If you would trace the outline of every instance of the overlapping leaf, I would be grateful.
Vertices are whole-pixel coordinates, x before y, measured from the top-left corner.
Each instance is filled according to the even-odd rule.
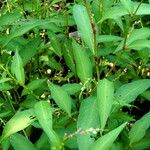
[[[116,91],[115,96],[120,102],[125,103],[130,103],[135,100],[138,95],[142,93],[147,89],[150,87],[150,79],[142,79],[140,80],[134,81],[130,83],[125,84],[123,85]]]
[[[58,106],[63,110],[68,113],[69,117],[71,114],[71,107],[72,99],[65,90],[61,87],[57,85],[52,83],[48,83],[49,89],[50,89],[52,98],[53,98]]]
[[[103,128],[104,128],[107,120],[110,114],[113,103],[114,95],[114,87],[113,82],[108,81],[110,80],[104,79],[102,81],[101,79],[98,83],[97,88],[97,103],[99,112],[100,122],[100,127]]]
[[[80,35],[83,40],[93,53],[94,55],[94,37],[93,30],[91,24],[86,8],[82,5],[74,5],[73,10],[73,15],[78,28],[78,32],[79,30]]]
[[[101,137],[90,146],[89,150],[109,150],[113,143],[116,139],[120,133],[126,125],[128,123],[125,123],[121,125],[115,129],[111,131],[105,135]]]

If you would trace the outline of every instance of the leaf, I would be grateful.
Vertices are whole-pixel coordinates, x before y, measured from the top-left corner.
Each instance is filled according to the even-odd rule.
[[[146,130],[149,128],[150,124],[150,112],[146,114],[140,119],[134,123],[129,133],[130,144],[140,141],[145,135],[146,134]]]
[[[15,150],[36,150],[34,145],[26,138],[22,135],[17,133],[13,135],[11,135],[11,138],[10,136],[9,140],[11,144],[14,149]]]
[[[120,0],[125,9],[132,15],[133,11],[133,4],[131,0]]]
[[[49,138],[50,142],[51,140],[52,147],[59,148],[61,145],[59,137],[57,135],[52,128],[52,111],[49,103],[45,101],[41,101],[36,103],[34,108],[35,114],[38,120],[40,125]]]
[[[92,27],[90,21],[87,11],[85,7],[81,5],[77,5],[77,4],[73,6],[73,16],[77,25],[78,29],[79,32],[81,37],[83,40],[93,53],[94,55],[94,36]]]
[[[146,139],[148,138],[144,139],[136,143],[132,146],[132,150],[149,150],[150,148],[150,139]]]
[[[129,45],[125,48],[137,50],[141,50],[145,48],[150,48],[150,40],[142,39],[144,40],[137,40],[133,42]]]
[[[144,92],[140,95],[145,98],[145,99],[150,101],[150,90],[148,90]]]
[[[30,110],[21,111],[16,113],[6,124],[3,131],[2,135],[0,139],[0,142],[8,137],[13,134],[17,132],[22,130],[27,127],[32,123],[35,121],[34,114],[32,109],[28,109]]]
[[[122,16],[129,15],[129,9],[131,12],[133,8],[133,12],[135,12],[140,3],[138,2],[128,2],[128,5],[127,2],[124,0],[122,0],[122,2],[124,1],[123,5],[120,3],[116,4],[118,5],[113,6],[105,11],[103,14],[103,16],[101,20],[100,19],[99,23],[102,22],[107,19],[114,19],[118,18]],[[138,9],[138,10],[135,15],[149,15],[150,13],[150,5],[148,4],[142,3]]]
[[[21,48],[20,55],[22,59],[24,67],[31,59],[38,51],[39,46],[41,43],[41,41],[39,37],[35,38],[34,38],[27,43],[24,47],[22,50]]]
[[[82,101],[79,112],[79,115],[77,123],[77,128],[80,129],[84,130],[85,131],[91,128],[95,129],[98,128],[99,128],[99,120],[97,104],[96,97],[92,97],[92,96]],[[86,133],[88,134],[78,135],[77,138],[78,146],[79,150],[87,150],[89,147],[94,141],[91,137],[92,133]]]
[[[62,56],[61,48],[61,44],[57,36],[51,31],[49,33],[48,31],[48,36],[50,39],[51,44],[54,50],[54,53],[60,57]]]
[[[24,85],[25,83],[25,72],[24,71],[22,59],[19,54],[18,50],[16,50],[15,55],[13,59],[12,65],[11,68],[12,73],[16,76],[16,78],[20,84]]]
[[[113,143],[116,139],[120,133],[126,125],[128,123],[124,123],[118,127],[117,128],[113,130],[101,137],[90,146],[89,150],[109,150],[111,147]]]
[[[46,132],[43,132],[38,140],[36,141],[35,146],[37,150],[41,150],[45,148],[43,147],[48,147],[49,149],[50,145],[50,142],[49,144],[48,136],[44,133]]]
[[[71,114],[71,106],[72,100],[71,98],[65,90],[61,87],[52,83],[48,83],[48,86],[51,92],[51,95],[52,97],[55,101],[58,106],[63,110],[68,113],[69,117]]]
[[[32,81],[28,84],[27,84],[25,89],[23,90],[22,95],[22,96],[26,95],[30,93],[30,91],[33,91],[41,87],[41,85],[45,83],[46,81],[46,79],[37,79]]]
[[[71,83],[73,84],[65,84],[61,87],[70,95],[73,95],[80,91],[81,91],[82,86],[81,85],[76,83]]]
[[[133,81],[130,83],[128,83],[123,85],[116,91],[115,96],[121,103],[130,103],[135,100],[137,96],[144,92],[144,91],[150,87],[150,79],[139,79],[141,80]]]
[[[34,19],[32,20],[23,22],[21,22],[19,27],[17,26],[10,34],[5,37],[5,41],[2,46],[3,47],[4,47],[12,40],[17,37],[21,36],[32,29],[41,25],[43,25],[47,24],[51,22],[50,20],[38,19]]]
[[[50,67],[55,69],[59,71],[62,71],[63,69],[61,65],[58,61],[56,61],[54,57],[51,57],[48,63],[48,64]]]
[[[131,30],[127,39],[126,43],[126,47],[127,49],[129,45],[129,49],[131,44],[131,47],[133,42],[133,46],[134,45],[137,43],[137,46],[135,47],[138,47],[138,41],[140,40],[144,40],[148,38],[149,36],[150,38],[150,29],[148,28],[142,27],[144,28],[139,29],[135,29]],[[121,50],[124,44],[124,39],[123,39],[116,49],[114,53],[115,53]],[[147,42],[146,45],[148,45]],[[135,41],[135,44],[134,43]]]
[[[72,46],[69,41],[67,41],[64,43],[63,54],[65,61],[66,65],[71,69],[71,71],[75,73],[75,63],[73,59],[73,53]]]
[[[88,80],[92,79],[92,65],[87,53],[84,48],[83,50],[81,47],[81,46],[74,41],[73,40],[72,46],[73,44],[73,53],[75,61],[76,69],[77,74],[83,84],[85,84]]]
[[[110,80],[104,79],[102,81],[101,79],[98,83],[97,88],[97,103],[99,112],[100,120],[100,127],[103,128],[104,128],[107,120],[110,114],[113,103],[114,95],[114,87],[113,82],[108,81]]]
[[[13,86],[12,86],[8,83],[0,83],[0,91],[7,91],[13,88]]]
[[[22,15],[22,14],[16,11],[15,11],[11,13],[8,13],[7,11],[7,13],[0,16],[0,26],[10,25],[14,25],[12,23],[18,20]]]
[[[101,36],[97,36],[97,43],[106,42],[112,42],[121,41],[122,39],[122,37],[111,35],[99,35]]]

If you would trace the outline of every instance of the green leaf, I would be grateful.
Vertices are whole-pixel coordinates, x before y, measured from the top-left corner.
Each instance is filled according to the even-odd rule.
[[[131,44],[126,47],[128,49],[141,50],[145,48],[150,48],[150,40],[142,39],[144,40],[137,40],[131,43]]]
[[[48,20],[40,19],[42,20],[38,19],[33,19],[33,20],[22,22],[21,22],[19,27],[17,26],[10,34],[5,37],[5,41],[2,46],[4,47],[12,40],[17,37],[21,36],[32,29],[41,25],[47,24],[51,22],[52,21]]]
[[[72,46],[73,44],[73,52],[75,61],[76,69],[77,74],[83,84],[85,84],[88,80],[92,79],[92,65],[88,55],[86,51],[84,50],[86,49],[82,49],[81,46],[74,41],[73,40]]]
[[[59,71],[62,71],[63,69],[61,65],[58,61],[56,61],[54,57],[51,57],[48,63],[48,64],[50,67]]]
[[[101,36],[97,36],[97,43],[106,42],[112,42],[121,41],[122,39],[122,37],[111,35],[99,35]]]
[[[13,134],[17,132],[22,130],[27,127],[32,123],[35,121],[34,114],[32,109],[28,109],[30,110],[21,111],[16,113],[6,124],[3,131],[2,135],[0,139],[0,142],[8,137]]]
[[[130,144],[140,141],[145,135],[146,134],[146,130],[149,128],[150,124],[150,112],[146,114],[140,119],[134,123],[129,133]]]
[[[40,125],[48,137],[52,145],[52,148],[60,148],[61,146],[60,140],[58,136],[54,131],[52,128],[52,111],[50,105],[51,104],[45,101],[41,101],[36,103],[34,108],[35,114],[38,120]]]
[[[111,131],[105,135],[101,137],[90,146],[89,150],[109,150],[111,147],[113,143],[116,139],[120,133],[126,125],[128,123],[125,123],[121,125],[115,129]]]
[[[132,150],[149,150],[150,148],[150,139],[146,139],[148,138],[138,141],[140,142],[134,143],[134,145],[132,146]]]
[[[70,95],[73,95],[80,91],[81,91],[82,86],[81,85],[76,83],[71,83],[73,84],[65,84],[61,87]]]
[[[145,99],[150,101],[150,90],[146,90],[148,91],[145,91],[140,95],[145,98]]]
[[[150,29],[148,28],[142,27],[144,28],[139,29],[135,29],[131,30],[127,39],[126,43],[126,47],[127,49],[129,45],[129,49],[131,44],[132,47],[132,42],[134,47],[134,45],[137,47],[134,48],[138,48],[139,44],[138,43],[139,40],[146,40],[149,36],[150,38]],[[115,53],[121,50],[124,44],[124,39],[123,39],[116,49],[114,53]],[[140,42],[142,45],[143,47],[144,45],[144,44]],[[147,43],[146,43],[145,41],[146,45],[148,45]],[[136,44],[137,44],[137,46],[135,45]],[[145,46],[147,47],[149,46]],[[134,43],[135,42],[135,44]]]
[[[75,63],[73,59],[73,53],[72,46],[70,42],[71,41],[67,41],[64,43],[63,54],[65,61],[66,65],[71,69],[71,71],[75,73]]]
[[[114,95],[114,87],[113,82],[108,81],[110,80],[104,79],[102,81],[101,79],[98,83],[97,88],[97,103],[99,112],[100,120],[100,127],[103,128],[104,128],[108,118],[110,114],[113,103]]]
[[[24,47],[22,50],[21,48],[20,55],[22,59],[24,67],[31,59],[38,51],[39,46],[41,43],[41,41],[39,37],[35,38],[34,38],[27,43]]]
[[[133,4],[131,0],[120,0],[125,9],[132,15],[133,11]]]
[[[8,83],[0,83],[0,91],[7,91],[13,88],[13,86],[12,86]]]
[[[50,146],[49,140],[47,134],[46,136],[45,132],[43,132],[39,139],[36,141],[35,146],[37,150],[41,150],[45,148],[45,147],[49,148]]]
[[[19,54],[18,50],[16,50],[15,55],[13,59],[12,65],[11,68],[12,73],[13,73],[20,84],[24,85],[25,81],[25,72],[24,71],[22,59]]]
[[[71,114],[71,107],[72,99],[65,90],[61,87],[52,83],[48,83],[49,89],[50,89],[52,98],[53,98],[58,106],[63,110],[68,113],[69,117]]]
[[[95,129],[98,128],[99,128],[99,120],[97,104],[96,97],[90,97],[82,101],[80,108],[79,115],[77,123],[77,128],[80,129],[84,130],[85,131],[91,128]],[[77,136],[77,138],[78,146],[79,150],[87,150],[89,147],[94,141],[91,137],[92,133],[88,132],[90,133],[85,134],[81,135],[83,134]]]
[[[9,141],[10,140],[6,139],[2,141],[1,144],[1,149],[4,150],[9,150],[10,146],[11,146]]]
[[[135,100],[137,96],[144,92],[144,91],[150,87],[150,79],[139,79],[141,80],[134,81],[130,83],[128,83],[123,85],[116,91],[115,96],[117,99],[118,100],[122,103],[130,103]]]
[[[74,5],[73,8],[73,15],[78,28],[78,30],[80,34],[80,35],[83,40],[93,53],[94,55],[94,36],[92,27],[90,21],[87,11],[85,7],[81,5]]]
[[[98,22],[102,22],[107,19],[114,19],[118,18],[122,16],[129,15],[129,11],[133,12],[135,12],[140,3],[138,2],[129,2],[130,1],[128,0],[129,1],[127,2],[126,2],[127,0],[125,1],[126,0],[122,0],[122,3],[118,3],[117,5],[113,6],[105,11],[103,14],[103,16],[101,20]],[[150,5],[148,4],[142,3],[138,9],[138,10],[135,15],[149,15],[150,13]],[[133,8],[133,11],[132,10]]]
[[[54,53],[60,57],[62,56],[61,48],[61,44],[60,41],[56,35],[51,31],[49,33],[48,31],[48,36],[50,39],[51,44],[54,50]]]
[[[45,83],[46,81],[46,79],[37,79],[32,81],[28,84],[27,84],[25,89],[23,90],[22,95],[23,96],[29,94],[30,92],[35,90],[41,87],[41,85]]]
[[[27,138],[20,134],[16,133],[17,134],[11,135],[11,138],[10,136],[9,140],[11,144],[14,149],[15,150],[36,150],[35,147]]]
[[[16,11],[15,11],[11,13],[8,13],[7,11],[7,13],[0,16],[0,26],[11,25],[12,25],[12,23],[18,20],[22,15],[22,14]]]

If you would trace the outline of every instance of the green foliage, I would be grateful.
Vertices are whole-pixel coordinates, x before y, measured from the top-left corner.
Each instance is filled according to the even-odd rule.
[[[64,0],[9,0],[0,2],[1,9],[0,10],[0,149],[5,150],[79,150],[146,150],[150,149],[150,114],[149,110],[150,98],[150,60],[150,23],[149,19],[150,13],[150,1],[142,0],[95,0],[91,1],[87,0],[68,1]]]

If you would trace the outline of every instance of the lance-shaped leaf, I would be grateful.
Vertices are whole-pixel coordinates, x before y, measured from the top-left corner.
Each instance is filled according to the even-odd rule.
[[[78,30],[80,34],[80,35],[83,40],[93,53],[94,53],[94,36],[92,27],[90,21],[87,11],[85,7],[81,5],[74,5],[73,10],[73,15],[78,28]]]
[[[107,120],[110,114],[111,109],[113,104],[114,94],[114,87],[113,83],[106,79],[102,79],[104,80],[100,80],[98,83],[97,88],[97,101],[99,113],[100,118],[100,122],[101,128],[104,128]]]
[[[126,125],[128,123],[125,123],[121,125],[115,129],[111,131],[105,135],[101,137],[90,146],[89,150],[109,150],[113,143],[116,139],[120,133]]]
[[[23,63],[18,51],[17,49],[15,55],[16,56],[14,56],[11,68],[12,73],[14,74],[19,83],[24,84],[25,82],[25,75],[23,65]]]
[[[15,150],[36,150],[35,146],[25,137],[22,135],[17,133],[13,135],[9,138],[9,140],[11,144],[14,149]]]
[[[93,129],[99,128],[99,118],[97,104],[96,97],[92,97],[92,96],[82,101],[80,108],[79,115],[77,123],[77,128],[80,129],[84,130],[85,131],[91,128],[95,128]],[[78,146],[79,150],[87,150],[92,143],[94,142],[93,138],[91,138],[91,134],[90,132],[84,135],[81,135],[83,134],[77,136],[77,138]]]
[[[130,103],[135,100],[137,96],[144,92],[144,91],[150,87],[150,79],[143,79],[135,81],[134,81],[130,83],[125,84],[123,85],[116,91],[115,96],[120,102],[125,103]]]
[[[72,99],[65,90],[61,87],[57,85],[52,83],[48,83],[49,89],[50,89],[52,98],[53,98],[58,106],[63,110],[68,113],[69,117],[71,114],[71,107]]]
[[[59,148],[61,146],[59,137],[58,136],[52,128],[52,111],[49,103],[45,101],[41,101],[36,103],[34,108],[35,114],[38,120],[40,125],[49,138],[50,142],[52,145],[52,147]]]
[[[30,91],[33,91],[41,87],[41,85],[42,85],[47,82],[44,82],[47,80],[45,79],[37,79],[32,81],[28,84],[27,84],[25,89],[23,90],[22,95],[23,96],[24,95],[28,95],[26,94],[30,93]]]
[[[88,81],[88,80],[92,78],[92,64],[86,51],[84,50],[86,49],[82,49],[81,46],[74,41],[73,40],[72,46],[73,44],[73,52],[75,61],[76,69],[77,74],[83,84]]]
[[[8,137],[13,134],[21,130],[22,130],[27,127],[32,123],[35,121],[34,113],[32,109],[28,109],[30,110],[21,111],[16,113],[6,124],[3,131],[2,135],[0,139],[0,142]]]
[[[146,130],[149,128],[150,124],[150,112],[146,114],[140,119],[134,123],[129,133],[130,144],[140,141],[145,135],[146,134]]]

